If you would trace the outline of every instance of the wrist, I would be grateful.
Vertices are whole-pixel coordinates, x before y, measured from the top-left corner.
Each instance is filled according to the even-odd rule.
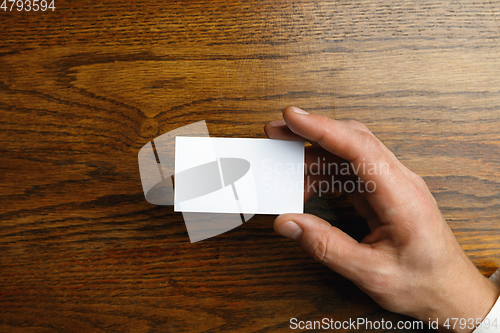
[[[438,323],[437,332],[447,332],[468,333],[473,332],[480,323],[488,314],[496,302],[500,295],[500,286],[483,276],[477,270],[474,279],[464,278],[459,279],[458,283],[453,283],[453,287],[447,290],[447,292],[439,296],[434,305],[425,311],[427,315],[418,315],[419,319],[425,323],[434,322]]]

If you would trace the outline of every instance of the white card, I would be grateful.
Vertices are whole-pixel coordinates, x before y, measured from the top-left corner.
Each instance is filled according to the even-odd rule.
[[[184,212],[263,214],[303,213],[304,197],[304,142],[263,139],[195,137],[185,137],[177,136],[175,142],[175,147],[174,210]]]

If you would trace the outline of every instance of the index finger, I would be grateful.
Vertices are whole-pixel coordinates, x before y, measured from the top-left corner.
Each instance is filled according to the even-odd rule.
[[[383,148],[381,143],[370,133],[349,127],[342,123],[321,115],[309,114],[299,108],[289,107],[284,110],[283,115],[285,121],[290,130],[299,136],[311,141],[316,141],[326,150],[348,161],[356,174],[364,183],[369,196],[369,200],[376,212],[387,211],[396,206],[401,206],[409,203],[406,198],[408,194],[408,188],[413,185],[404,174],[399,167]]]

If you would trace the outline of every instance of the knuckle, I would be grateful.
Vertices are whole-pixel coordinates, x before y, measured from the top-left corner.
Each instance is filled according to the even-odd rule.
[[[425,181],[421,176],[417,175],[416,176],[416,181],[425,188],[427,188],[427,185]]]
[[[419,202],[424,205],[427,205],[431,202],[432,206],[437,206],[437,202],[435,198],[430,191],[430,190],[425,181],[422,177],[414,173],[413,172],[413,177],[416,184],[419,189],[417,195],[418,199],[419,197]]]
[[[362,131],[361,133],[360,131],[360,137],[361,145],[366,148],[371,150],[374,149],[378,149],[380,148],[380,144],[378,140],[370,133]]]
[[[365,131],[371,133],[371,132],[368,128],[367,126],[362,123],[356,121],[357,125],[358,126],[360,130]]]
[[[314,260],[321,263],[325,263],[327,257],[328,251],[329,238],[328,236],[323,234],[319,234],[314,240],[308,250],[309,253]]]
[[[411,175],[414,182],[419,186],[424,189],[428,189],[427,185],[425,181],[422,177],[415,173],[411,172]]]
[[[360,122],[355,120],[348,120],[347,123],[350,126],[356,129],[366,132],[370,132],[370,131],[367,127],[367,126]]]
[[[426,210],[426,208],[430,208],[432,201],[424,190],[420,188],[416,188],[414,194],[414,198],[415,202],[421,209]]]

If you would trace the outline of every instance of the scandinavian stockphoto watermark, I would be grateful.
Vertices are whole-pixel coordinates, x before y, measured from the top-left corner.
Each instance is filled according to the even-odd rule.
[[[361,192],[374,193],[376,190],[376,184],[374,180],[363,181],[358,177],[350,177],[354,175],[389,175],[389,163],[367,163],[363,162],[356,164],[348,162],[330,162],[324,157],[322,158],[318,157],[316,161],[308,164],[304,163],[298,165],[290,163],[286,164],[282,163],[272,164],[266,159],[262,160],[261,165],[264,174],[269,176],[262,178],[262,183],[264,191],[291,192],[303,188],[307,192],[317,192],[320,197],[327,193],[332,193],[336,191],[346,193]],[[304,169],[304,182],[294,182],[288,181],[280,182],[271,175],[295,175],[303,171]]]

